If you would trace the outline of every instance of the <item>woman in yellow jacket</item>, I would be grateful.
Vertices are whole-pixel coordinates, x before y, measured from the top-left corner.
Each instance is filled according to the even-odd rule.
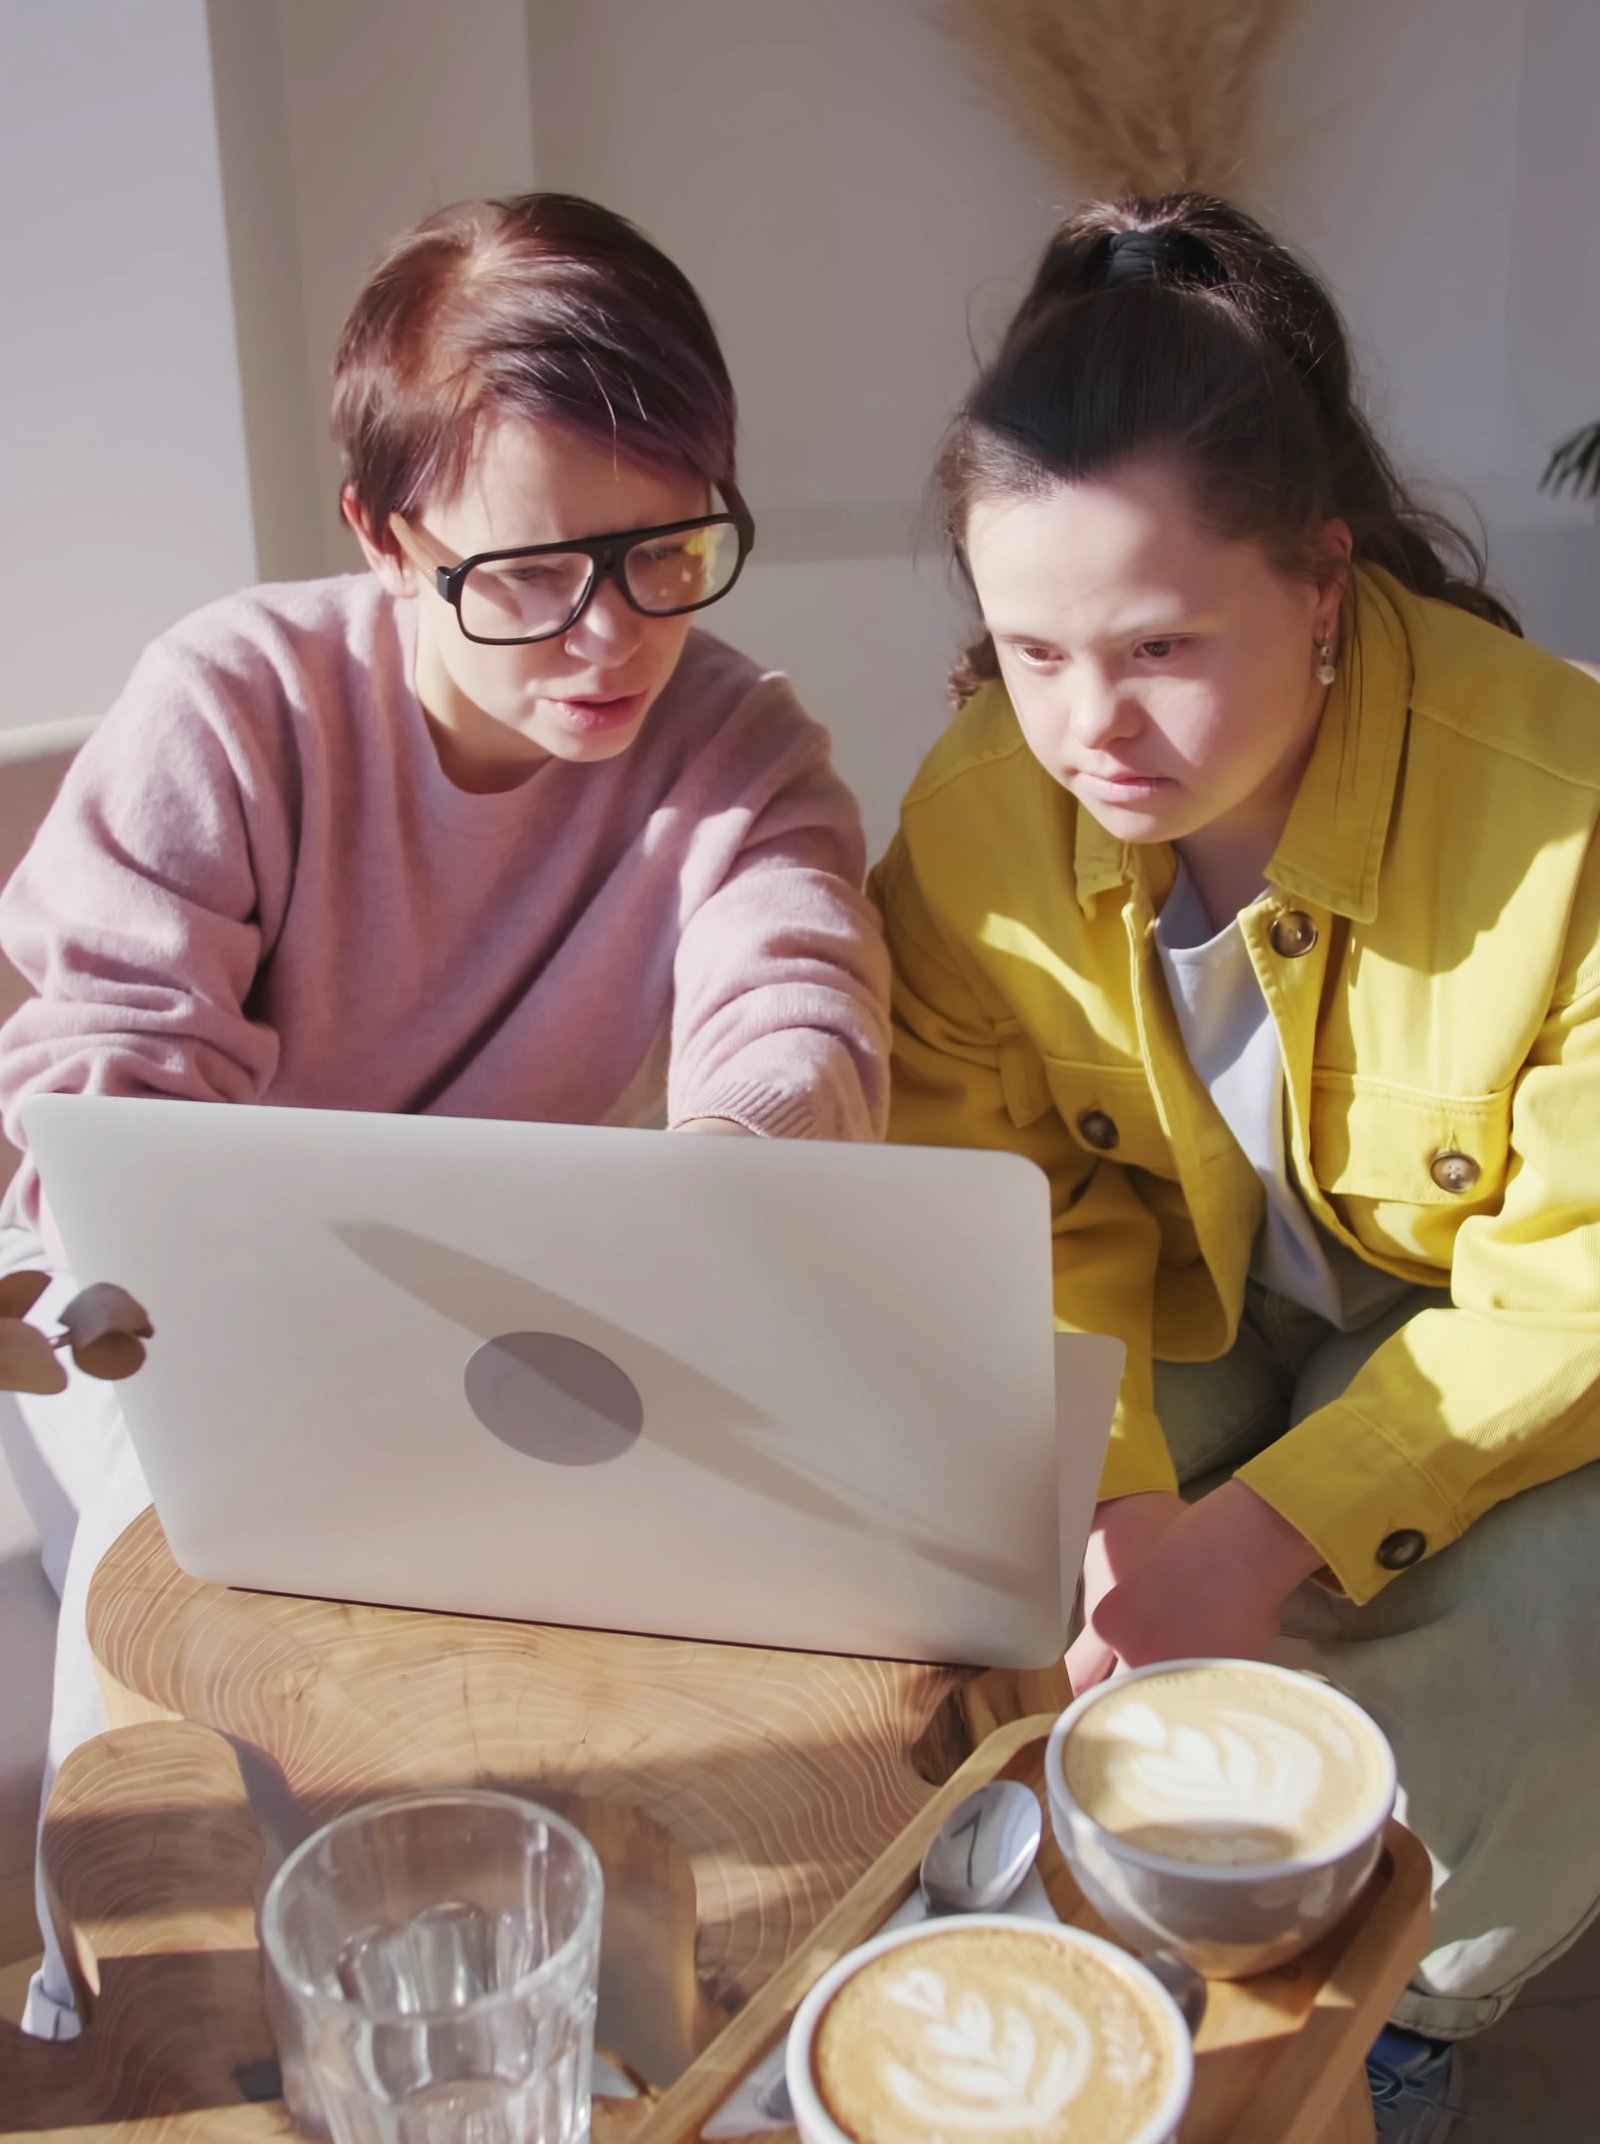
[[[953,428],[940,466],[951,531],[989,632],[965,667],[965,705],[919,775],[876,883],[897,970],[896,1138],[1006,1148],[1034,1159],[1052,1184],[1058,1320],[1123,1337],[1129,1360],[1084,1578],[1084,1627],[1068,1658],[1074,1685],[1167,1656],[1269,1653],[1327,1673],[1367,1704],[1396,1743],[1410,1814],[1437,1863],[1436,1940],[1378,2070],[1397,2137],[1448,2090],[1448,2042],[1483,2026],[1584,1926],[1600,1893],[1600,849],[1600,686],[1521,640],[1458,537],[1411,505],[1353,401],[1346,339],[1328,296],[1280,246],[1223,203],[1190,196],[1085,209],[1062,227],[1008,336]]]

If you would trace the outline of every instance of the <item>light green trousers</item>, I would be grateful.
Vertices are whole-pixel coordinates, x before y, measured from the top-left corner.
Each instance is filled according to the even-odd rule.
[[[1321,1673],[1360,1702],[1385,1730],[1398,1756],[1402,1817],[1426,1844],[1434,1866],[1434,1944],[1395,2015],[1402,2025],[1447,2039],[1480,2031],[1506,2010],[1523,1983],[1568,1947],[1600,1909],[1600,1463],[1502,1502],[1451,1547],[1398,1576],[1364,1608],[1312,1582],[1287,1603],[1279,1656],[1285,1664]],[[1252,1284],[1236,1347],[1214,1364],[1156,1364],[1155,1402],[1186,1496],[1201,1494],[1292,1425],[1338,1396],[1371,1353],[1412,1315],[1449,1299],[1418,1289],[1369,1326],[1349,1334]]]

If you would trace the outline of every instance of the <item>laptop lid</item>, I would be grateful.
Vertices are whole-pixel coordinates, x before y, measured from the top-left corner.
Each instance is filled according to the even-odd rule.
[[[127,1421],[175,1556],[193,1576],[263,1590],[770,1646],[995,1665],[1040,1665],[1061,1652],[1121,1367],[1120,1343],[1077,1336],[1053,1334],[1049,1195],[1043,1174],[1015,1156],[968,1151],[675,1137],[649,1131],[74,1096],[41,1096],[26,1106],[26,1129],[77,1281],[115,1277],[149,1308],[158,1333],[145,1369],[122,1390]]]

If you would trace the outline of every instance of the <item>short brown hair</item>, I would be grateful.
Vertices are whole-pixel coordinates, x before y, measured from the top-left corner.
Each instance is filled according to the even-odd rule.
[[[343,459],[344,482],[379,533],[394,512],[413,512],[428,496],[453,492],[464,478],[479,426],[502,415],[555,424],[628,458],[726,485],[734,478],[736,406],[728,371],[706,310],[684,274],[628,220],[588,200],[558,193],[535,193],[505,200],[466,202],[437,212],[392,244],[371,269],[345,323],[335,360],[332,429]]]

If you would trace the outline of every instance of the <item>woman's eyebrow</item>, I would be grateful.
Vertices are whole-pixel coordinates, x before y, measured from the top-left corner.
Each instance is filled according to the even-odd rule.
[[[1094,637],[1092,644],[1119,644],[1131,640],[1168,637],[1216,629],[1221,622],[1220,613],[1175,609],[1164,612],[1152,611],[1118,620]],[[1015,623],[987,620],[987,630],[994,641],[1010,644],[1062,645],[1056,635],[1048,631]]]

